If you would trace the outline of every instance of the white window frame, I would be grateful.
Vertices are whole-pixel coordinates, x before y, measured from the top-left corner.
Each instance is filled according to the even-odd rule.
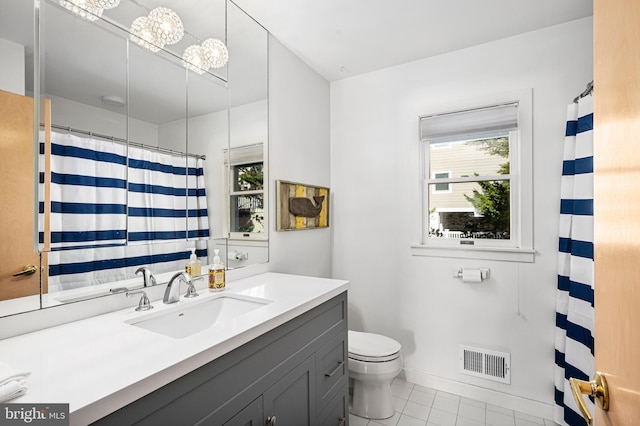
[[[511,209],[510,240],[466,239],[428,238],[429,196],[428,183],[435,183],[433,179],[429,179],[428,160],[429,141],[420,141],[420,169],[421,223],[419,228],[421,233],[420,243],[411,245],[412,254],[416,256],[428,256],[496,260],[524,262],[533,262],[535,253],[533,245],[533,193],[532,189],[533,175],[532,157],[533,153],[532,126],[532,98],[531,89],[492,96],[481,99],[460,102],[453,105],[445,106],[420,114],[418,118],[449,112],[455,112],[513,103],[518,103],[518,129],[510,138],[510,175],[486,176],[487,180],[502,180],[506,177],[510,179]],[[468,178],[449,178],[444,181],[451,183],[468,181]]]
[[[268,194],[266,170],[266,164],[263,145],[261,142],[255,144],[245,145],[231,148],[229,153],[225,148],[223,158],[225,167],[223,168],[227,170],[226,179],[226,185],[227,189],[225,197],[225,201],[226,205],[225,210],[227,217],[226,221],[227,231],[230,240],[239,241],[264,241],[268,240]],[[264,218],[264,227],[265,231],[261,233],[253,232],[237,232],[231,230],[231,207],[233,204],[232,200],[234,196],[251,195],[259,195],[261,193],[263,197],[263,204],[265,213]],[[236,191],[233,189],[234,181],[234,167],[248,165],[262,162],[263,166],[263,187],[261,190],[243,191]]]

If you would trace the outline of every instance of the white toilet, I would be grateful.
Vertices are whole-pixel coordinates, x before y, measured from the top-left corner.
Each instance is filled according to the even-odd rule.
[[[357,416],[374,419],[384,419],[394,416],[394,410],[390,385],[392,381],[402,370],[403,363],[400,343],[388,337],[377,334],[360,332],[348,330],[348,364],[349,374],[353,381],[353,397],[350,412]]]

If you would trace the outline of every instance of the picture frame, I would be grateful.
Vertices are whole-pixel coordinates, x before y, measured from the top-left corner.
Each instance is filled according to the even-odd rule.
[[[330,211],[330,188],[293,182],[282,180],[276,180],[276,210],[277,222],[276,231],[286,231],[316,229],[329,227]]]

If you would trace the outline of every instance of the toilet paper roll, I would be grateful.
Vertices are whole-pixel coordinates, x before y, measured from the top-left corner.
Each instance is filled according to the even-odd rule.
[[[466,283],[480,283],[482,280],[481,270],[479,269],[463,269],[462,274],[462,281]]]

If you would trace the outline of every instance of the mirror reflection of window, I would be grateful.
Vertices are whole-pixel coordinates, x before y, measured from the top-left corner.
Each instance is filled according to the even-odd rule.
[[[231,148],[229,157],[231,182],[229,186],[230,208],[230,228],[231,238],[249,239],[254,238],[264,238],[266,231],[266,222],[264,176],[263,147],[262,143],[253,145]]]
[[[232,166],[232,171],[234,179],[234,188],[231,194],[232,199],[231,203],[232,207],[232,231],[244,233],[264,233],[264,223],[265,213],[264,209],[263,178],[263,162]]]
[[[4,57],[0,89],[15,92],[26,98],[33,96],[40,115],[33,128],[47,120],[54,132],[112,143],[118,140],[139,143],[149,150],[162,149],[174,154],[185,153],[206,156],[201,177],[206,186],[206,204],[196,196],[205,186],[198,183],[197,191],[188,190],[187,205],[177,207],[163,206],[151,207],[149,221],[157,235],[159,222],[168,218],[155,213],[169,213],[176,216],[175,231],[188,231],[188,236],[175,240],[156,240],[153,245],[121,238],[116,241],[101,237],[109,229],[132,231],[132,227],[99,223],[90,227],[77,223],[80,233],[60,237],[59,250],[41,244],[42,269],[35,267],[34,290],[24,296],[14,295],[19,310],[30,310],[63,302],[81,300],[108,293],[110,288],[122,287],[123,276],[103,268],[91,279],[80,274],[73,284],[66,281],[56,286],[47,274],[52,256],[77,257],[69,262],[52,259],[55,265],[95,262],[105,267],[123,257],[148,258],[147,250],[162,257],[168,251],[189,257],[191,247],[203,243],[196,251],[204,263],[213,248],[240,252],[228,266],[234,268],[269,261],[266,225],[258,241],[240,245],[237,239],[229,250],[229,214],[228,163],[222,169],[220,156],[232,141],[261,141],[260,151],[267,149],[268,131],[267,108],[267,31],[228,0],[195,0],[191,2],[175,2],[175,12],[182,18],[187,35],[178,43],[153,53],[130,40],[128,31],[135,18],[149,13],[139,1],[122,0],[116,8],[105,10],[100,18],[88,20],[62,7],[58,0],[43,0],[35,11],[32,1],[0,0],[0,50]],[[233,70],[229,65],[200,74],[185,69],[181,61],[182,54],[189,44],[214,37],[226,42],[233,59]],[[6,239],[25,241],[31,254],[40,236],[57,230],[44,227],[44,210],[27,233]],[[52,202],[33,195],[24,209],[12,202],[6,204],[21,217],[34,217],[34,209]],[[249,194],[250,216],[267,210],[269,188],[263,188],[265,195]],[[83,196],[79,202],[87,204],[118,204],[129,210],[131,199]],[[154,273],[182,269],[185,260],[177,258],[171,262],[152,263]],[[207,211],[209,219],[209,236],[195,221],[194,211],[198,215]],[[18,167],[29,187],[34,188],[35,171]],[[195,177],[190,174],[169,185],[150,185],[185,189],[185,180]],[[24,260],[10,269],[14,274],[28,264],[38,265],[40,255],[33,261]],[[17,313],[4,300],[0,305],[0,316]],[[197,17],[185,13],[195,6],[207,5]],[[98,230],[99,242],[89,242],[92,230]],[[34,58],[39,60],[40,68],[33,74]],[[264,179],[269,178],[266,160],[263,166]],[[127,265],[125,273],[133,274],[135,265]],[[121,251],[118,255],[104,254],[110,250]],[[5,294],[5,283],[0,283],[0,293]],[[39,45],[34,43],[34,34],[39,34]],[[37,166],[45,165],[44,156]],[[33,116],[33,107],[25,109]],[[33,164],[33,152],[27,162]],[[183,158],[179,167],[187,166]],[[33,140],[34,128],[28,137]]]

